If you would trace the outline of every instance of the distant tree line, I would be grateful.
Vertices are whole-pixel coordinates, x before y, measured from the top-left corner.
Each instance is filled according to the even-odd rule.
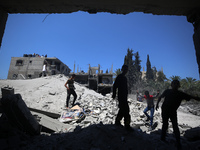
[[[175,79],[179,80],[181,84],[181,86],[180,90],[181,90],[189,94],[196,95],[200,95],[200,82],[195,79],[190,77],[185,77],[187,78],[183,79],[182,80],[180,76],[171,76],[168,80],[162,70],[158,71],[157,71],[156,67],[151,67],[151,64],[150,59],[148,54],[147,56],[146,69],[146,73],[144,77],[142,78],[141,66],[141,62],[139,54],[139,52],[133,53],[133,50],[128,48],[126,56],[124,58],[124,64],[129,66],[129,70],[126,76],[127,77],[128,83],[129,94],[135,94],[137,90],[138,92],[143,93],[147,90],[151,93],[156,93],[158,89],[160,92],[164,91],[166,89],[170,88],[171,81]],[[115,70],[114,75],[114,80],[121,72],[121,68]]]

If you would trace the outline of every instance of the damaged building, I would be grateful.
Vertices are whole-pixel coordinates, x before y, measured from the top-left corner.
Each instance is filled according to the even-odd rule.
[[[77,75],[76,76],[75,81],[83,85],[88,88],[96,91],[104,95],[111,92],[112,91],[113,81],[113,67],[111,67],[110,71],[106,71],[106,73],[103,73],[103,70],[100,70],[100,65],[97,66],[99,67],[91,67],[89,64],[88,72],[86,73],[82,71],[75,73],[74,74],[74,70],[71,74],[70,72],[70,77],[73,74]],[[75,68],[74,69],[75,71]]]
[[[46,74],[48,75],[63,74],[67,76],[69,75],[70,71],[71,71],[69,67],[59,60],[58,58],[54,57],[50,58],[37,55],[28,54],[24,54],[23,57],[12,57],[7,78],[8,79],[32,79],[37,78],[42,76],[42,71],[44,63],[45,64],[47,64],[47,70]]]

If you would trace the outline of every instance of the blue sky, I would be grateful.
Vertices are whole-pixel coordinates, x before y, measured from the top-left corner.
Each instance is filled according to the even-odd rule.
[[[6,79],[10,65],[11,57],[21,57],[25,54],[30,54],[37,53],[41,55],[47,54],[48,57],[56,57],[59,59],[73,70],[74,61],[77,69],[77,65],[82,70],[87,71],[90,63],[91,67],[101,65],[102,71],[110,70],[112,65],[114,71],[123,65],[125,55],[127,54],[127,48],[131,49],[135,52],[139,52],[140,58],[142,61],[141,66],[146,68],[147,55],[149,54],[151,65],[152,67],[156,67],[158,71],[163,67],[164,73],[168,79],[172,76],[179,76],[182,78],[191,77],[199,80],[198,66],[196,60],[195,51],[192,37],[193,35],[193,25],[187,21],[186,16],[162,16],[140,13],[132,13],[125,15],[121,15],[106,13],[89,14],[85,12],[77,12],[69,14],[51,14],[47,16],[47,14],[9,14],[0,52],[0,79]]]

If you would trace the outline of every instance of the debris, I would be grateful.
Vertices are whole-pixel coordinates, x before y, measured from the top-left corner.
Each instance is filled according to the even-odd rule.
[[[86,88],[79,84],[75,84],[78,97],[77,100],[77,105],[68,110],[64,109],[63,106],[65,103],[67,94],[63,84],[66,81],[67,77],[53,76],[55,77],[48,77],[31,80],[15,81],[16,82],[11,81],[9,86],[15,87],[22,95],[24,100],[31,111],[32,114],[38,118],[38,124],[42,127],[41,136],[32,136],[31,140],[20,147],[20,149],[44,149],[44,147],[47,149],[90,149],[94,148],[105,149],[150,149],[148,150],[157,149],[176,149],[175,144],[175,138],[172,133],[173,129],[168,133],[167,140],[170,140],[169,144],[160,141],[161,127],[162,127],[161,110],[155,111],[154,116],[155,128],[153,125],[152,132],[148,130],[149,126],[144,115],[143,111],[146,106],[146,103],[137,101],[134,95],[128,99],[130,108],[131,122],[131,126],[134,128],[134,132],[127,132],[124,127],[120,128],[114,125],[115,118],[118,111],[118,101],[111,98],[111,94],[107,94],[107,96],[103,96],[100,94]],[[195,139],[197,135],[187,132],[189,130],[200,125],[200,121],[199,116],[195,116],[189,112],[186,106],[184,106],[184,110],[178,111],[179,126],[181,133],[181,142],[185,144],[183,149],[192,149],[193,143],[188,141],[190,139]],[[66,120],[62,116],[62,115],[68,117],[66,122],[60,122],[60,119]],[[57,93],[53,96],[49,94],[49,90]],[[7,85],[7,83],[2,81],[0,81],[2,85]],[[168,127],[172,127],[170,121]],[[46,128],[51,132],[45,132]],[[189,108],[193,109],[192,104]],[[0,136],[1,136],[4,130],[3,129]],[[45,85],[47,86],[41,86],[41,84]],[[198,139],[196,143],[200,142]],[[124,125],[122,120],[121,124]],[[125,142],[122,142],[124,138]]]
[[[50,112],[41,110],[34,108],[28,107],[30,111],[39,113],[50,117],[56,119],[60,117],[60,114]]]
[[[69,130],[72,126],[67,124],[61,123],[56,119],[54,119],[45,115],[35,112],[32,111],[31,113],[35,116],[37,116],[41,119],[39,119],[39,124],[46,128],[47,128],[53,131],[54,132],[58,132],[56,133],[60,132],[64,133],[69,131]]]
[[[69,110],[64,110],[61,114],[60,118],[59,119],[60,122],[71,122],[69,121],[77,120],[78,122],[82,120],[85,116],[85,114],[82,108],[81,108],[77,105],[76,105]]]
[[[6,87],[1,88],[2,96],[3,97],[7,95],[14,94],[14,89],[15,88],[9,87],[9,85]]]
[[[14,95],[10,95],[4,96],[1,100],[1,102],[3,111],[6,115],[8,119],[12,125],[17,127],[18,129],[23,131],[31,135],[36,135],[40,134],[40,126],[39,124],[32,115],[27,107],[20,94],[12,94]]]

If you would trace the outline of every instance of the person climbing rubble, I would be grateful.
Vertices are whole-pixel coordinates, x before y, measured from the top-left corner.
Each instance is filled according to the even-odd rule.
[[[177,145],[177,149],[181,149],[180,134],[179,127],[178,129],[177,114],[177,110],[180,105],[182,100],[186,100],[189,101],[190,99],[194,99],[200,101],[200,97],[195,97],[187,94],[183,92],[178,90],[180,87],[180,82],[177,80],[173,80],[171,83],[171,85],[172,89],[168,89],[163,92],[159,97],[156,105],[156,109],[157,111],[159,107],[159,103],[161,100],[161,98],[164,98],[164,101],[161,108],[162,112],[162,114],[161,112],[163,122],[161,136],[161,140],[164,141],[166,140],[166,132],[168,128],[168,120],[170,119],[172,123],[173,129],[176,139]]]
[[[125,128],[129,131],[133,130],[132,129],[130,126],[131,117],[130,116],[129,111],[130,111],[127,99],[128,94],[127,79],[125,76],[128,71],[128,67],[127,65],[123,65],[121,71],[122,69],[122,73],[118,75],[113,85],[113,93],[112,98],[115,99],[116,97],[116,91],[118,88],[118,96],[119,106],[118,104],[119,110],[117,116],[115,120],[115,125],[120,126],[122,126],[120,122],[124,116],[124,122]]]
[[[152,130],[153,126],[153,122],[154,110],[154,100],[157,96],[158,98],[159,92],[159,90],[157,90],[157,94],[154,96],[149,94],[149,91],[145,91],[145,95],[142,97],[145,98],[147,102],[147,107],[143,110],[145,111],[143,111],[147,118],[146,122],[147,121],[151,120],[150,121],[150,125],[149,130]],[[150,117],[149,114],[146,112],[150,111]]]
[[[69,102],[71,94],[73,95],[74,99],[72,105],[73,107],[77,98],[77,93],[76,95],[74,84],[74,80],[76,76],[75,74],[72,74],[71,78],[67,80],[67,81],[64,86],[67,88],[67,94],[66,107],[69,108]]]

